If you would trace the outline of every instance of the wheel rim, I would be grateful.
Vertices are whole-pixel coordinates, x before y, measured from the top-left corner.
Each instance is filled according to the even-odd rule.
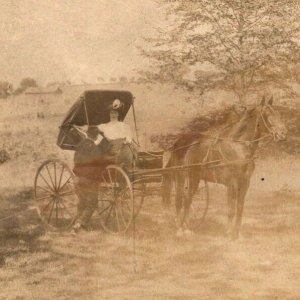
[[[144,203],[145,195],[146,184],[143,183],[142,180],[137,180],[133,182],[132,183],[134,198],[134,217],[136,218],[140,212]]]
[[[126,173],[120,168],[116,166],[109,166],[102,172],[101,181],[99,185],[98,202],[98,212],[100,216],[101,224],[104,230],[111,233],[119,233],[126,232],[131,224],[133,217],[134,204],[133,199],[133,190],[129,179]]]
[[[78,200],[75,192],[74,183],[74,174],[67,165],[57,160],[48,160],[41,165],[36,174],[34,185],[34,200],[42,219],[47,226],[52,229],[56,229],[60,230],[69,228],[73,221],[76,215],[77,205]]]

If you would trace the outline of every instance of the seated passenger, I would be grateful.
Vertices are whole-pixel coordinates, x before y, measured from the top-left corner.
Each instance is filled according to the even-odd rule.
[[[108,153],[116,158],[115,163],[121,165],[126,171],[132,167],[134,156],[134,151],[132,145],[132,138],[131,131],[129,126],[123,122],[119,121],[119,111],[123,105],[121,101],[116,98],[113,103],[109,108],[110,112],[110,122],[103,124],[98,126],[99,130],[103,135],[110,145]]]
[[[124,143],[131,143],[132,141],[131,131],[129,125],[128,125],[123,122],[119,121],[119,110],[122,109],[123,105],[118,99],[115,99],[113,103],[109,108],[110,112],[110,122],[103,124],[99,125],[99,129],[103,134],[105,138],[109,141],[117,140],[122,138]]]

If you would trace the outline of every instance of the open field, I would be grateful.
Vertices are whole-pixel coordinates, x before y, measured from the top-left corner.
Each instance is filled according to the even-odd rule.
[[[44,234],[38,219],[30,220],[34,234],[11,229],[11,235],[1,241],[2,265],[0,269],[1,290],[0,299],[164,299],[299,299],[300,289],[298,282],[300,266],[299,252],[300,244],[299,198],[300,192],[295,185],[299,178],[300,163],[287,161],[259,162],[247,199],[241,239],[232,243],[224,234],[226,221],[226,203],[223,189],[211,186],[213,193],[207,218],[203,224],[193,223],[196,232],[191,238],[175,239],[174,210],[162,210],[159,198],[155,196],[148,198],[136,224],[136,249],[134,255],[132,231],[125,236],[114,236],[103,233],[98,224],[94,224],[94,230],[74,238],[68,234],[48,233]],[[32,204],[30,191],[21,193],[13,189],[2,194],[0,211],[8,213]],[[282,171],[286,171],[283,177],[278,176]],[[272,168],[271,163],[279,168]],[[261,181],[264,175],[266,180]]]
[[[203,224],[193,220],[194,235],[180,240],[175,237],[174,207],[162,209],[159,197],[153,196],[148,198],[136,224],[135,252],[134,252],[132,230],[124,236],[113,236],[104,233],[98,224],[94,224],[94,230],[74,238],[67,233],[46,232],[33,210],[24,211],[34,204],[32,200],[32,184],[37,167],[47,158],[58,157],[72,166],[73,153],[61,150],[55,145],[59,125],[71,103],[61,97],[61,103],[51,103],[47,98],[39,107],[45,114],[45,118],[36,118],[36,111],[29,106],[37,103],[37,99],[13,99],[15,109],[1,103],[4,108],[1,129],[2,144],[12,159],[0,165],[1,192],[0,197],[0,219],[15,213],[25,211],[19,216],[0,222],[0,300],[86,299],[145,299],[166,300],[177,299],[300,299],[300,218],[300,161],[296,156],[259,159],[246,200],[241,239],[233,242],[225,236],[226,208],[225,190],[211,185],[212,197],[207,217]],[[166,98],[166,107],[161,109],[161,102],[165,95],[159,95],[159,91],[151,90],[152,97],[143,102],[140,97],[147,91],[137,90],[140,96],[135,99],[143,145],[147,149],[153,146],[148,141],[149,135],[161,130],[161,124],[167,124],[165,130],[178,126],[194,113],[183,103],[181,112],[172,103],[175,98]],[[172,110],[172,118],[168,118],[168,110]],[[178,101],[184,96],[168,91],[176,94]]]

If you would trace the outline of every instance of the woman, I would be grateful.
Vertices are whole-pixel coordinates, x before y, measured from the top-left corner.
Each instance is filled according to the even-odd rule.
[[[119,121],[119,111],[123,105],[121,101],[115,98],[112,105],[108,107],[110,111],[110,122],[103,124],[98,126],[99,130],[108,142],[109,142],[110,146],[108,154],[114,157],[117,164],[123,167],[126,172],[131,169],[133,164],[134,158],[134,151],[132,145],[132,137],[131,133],[130,126],[123,122]]]

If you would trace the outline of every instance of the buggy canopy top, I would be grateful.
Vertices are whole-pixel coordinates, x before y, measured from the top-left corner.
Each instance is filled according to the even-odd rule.
[[[71,107],[61,125],[59,135],[57,141],[57,145],[61,148],[67,150],[74,150],[76,145],[79,143],[82,138],[73,125],[79,126],[90,125],[97,125],[109,122],[110,120],[110,112],[109,108],[113,103],[115,99],[119,99],[123,105],[119,110],[119,120],[123,121],[133,102],[133,95],[128,91],[98,90],[89,90],[84,92],[76,102]]]

